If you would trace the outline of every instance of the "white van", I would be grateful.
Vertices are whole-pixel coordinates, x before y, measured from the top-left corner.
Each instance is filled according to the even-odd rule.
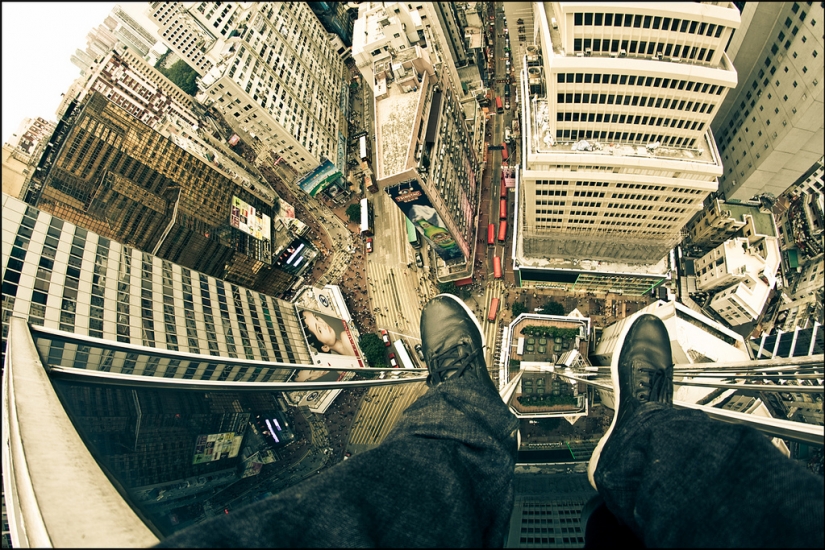
[[[556,18],[552,17],[554,18],[551,18],[551,24],[553,29],[558,29],[558,26]]]

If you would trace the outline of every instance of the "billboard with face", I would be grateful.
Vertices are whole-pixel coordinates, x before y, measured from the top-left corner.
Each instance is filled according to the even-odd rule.
[[[388,193],[407,218],[412,222],[437,254],[445,261],[455,260],[465,258],[454,237],[438,214],[417,180],[412,179],[386,189]]]
[[[348,326],[342,319],[310,309],[298,308],[298,314],[310,352],[314,364],[319,366],[342,367],[364,367],[356,341]],[[311,381],[333,381],[340,380],[348,371],[326,371],[298,370],[292,382]]]
[[[301,189],[311,196],[314,197],[341,176],[340,172],[330,160],[324,159],[320,165],[308,173],[299,180],[297,184]]]

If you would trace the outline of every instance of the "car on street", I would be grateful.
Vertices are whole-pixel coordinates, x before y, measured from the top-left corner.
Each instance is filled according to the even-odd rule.
[[[368,237],[366,240],[366,249],[368,253],[372,253],[373,251],[373,241],[372,237]]]
[[[423,268],[424,266],[423,260],[422,256],[420,252],[416,252],[415,255],[415,263],[418,268]]]
[[[387,330],[385,329],[381,329],[381,337],[386,347],[389,347],[391,344],[388,334]]]
[[[399,368],[399,366],[395,358],[390,358],[390,363],[393,368]]]
[[[391,352],[390,352],[388,356],[391,359],[395,359],[395,353]]]
[[[415,344],[414,348],[420,360],[424,361],[425,359],[422,348],[422,344]]]

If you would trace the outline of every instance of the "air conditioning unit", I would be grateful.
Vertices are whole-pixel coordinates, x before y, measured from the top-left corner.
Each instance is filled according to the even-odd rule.
[[[660,52],[656,52],[655,57],[658,60],[662,60],[663,56],[663,52],[659,51]]]
[[[627,55],[627,53],[625,49],[621,49],[619,55],[621,57],[626,57]]]
[[[587,48],[586,50],[585,48],[585,56],[589,56],[588,57],[592,55],[592,50],[591,48]]]
[[[609,56],[612,58],[618,58],[618,53],[614,52],[610,52]]]
[[[575,56],[580,57],[584,57],[584,53],[580,52],[579,52],[575,54],[577,55]]]
[[[681,59],[678,57],[672,57],[671,60],[672,62],[677,63],[681,62]]]

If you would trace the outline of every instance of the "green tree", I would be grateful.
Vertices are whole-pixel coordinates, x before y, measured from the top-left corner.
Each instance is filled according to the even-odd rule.
[[[517,301],[512,304],[511,310],[513,317],[517,317],[519,315],[528,311],[528,309],[524,303]]]
[[[439,293],[447,293],[452,294],[459,297],[457,286],[452,282],[446,283],[438,283]]]
[[[168,69],[163,67],[162,63],[165,59],[164,55],[158,62],[155,68],[184,91],[190,95],[194,96],[198,90],[196,80],[198,76],[197,72],[188,65],[184,61],[180,60],[175,63]]]
[[[366,358],[369,365],[374,368],[378,368],[387,367],[385,356],[385,347],[380,336],[374,333],[367,333],[362,336],[360,340],[360,346]]]
[[[544,304],[541,309],[541,313],[548,315],[554,315],[561,316],[565,315],[564,306],[561,304],[549,298]]]
[[[361,215],[361,211],[360,204],[356,203],[352,203],[354,204],[349,205],[346,210],[346,214],[351,222],[356,222],[360,221]]]

